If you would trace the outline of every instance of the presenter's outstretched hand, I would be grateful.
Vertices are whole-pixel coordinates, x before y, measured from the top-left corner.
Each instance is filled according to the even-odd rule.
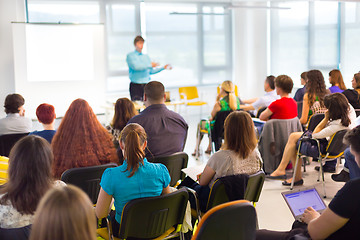
[[[166,64],[164,67],[164,69],[171,70],[172,68],[173,67],[169,64]]]
[[[154,68],[160,65],[158,64],[160,63],[155,62],[151,62],[152,67]]]

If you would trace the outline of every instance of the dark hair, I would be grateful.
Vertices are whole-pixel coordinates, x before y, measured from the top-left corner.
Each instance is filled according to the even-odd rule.
[[[354,151],[360,154],[360,126],[358,126],[352,129],[353,130],[348,131],[344,137],[344,141],[347,145],[348,143]]]
[[[132,123],[126,126],[125,126],[120,135],[120,140],[124,145],[125,150],[124,151],[124,156],[127,163],[127,167],[126,171],[131,171],[129,178],[133,176],[138,169],[140,164],[143,164],[143,160],[145,156],[145,153],[143,149],[143,145],[147,138],[146,132],[142,126],[136,123]]]
[[[7,96],[4,103],[5,112],[6,114],[13,113],[19,113],[19,107],[23,106],[25,103],[25,101],[23,97],[19,94],[13,93],[15,94],[11,94],[7,95]]]
[[[51,124],[54,120],[56,116],[55,114],[55,110],[54,106],[53,106],[49,104],[43,103],[38,106],[36,110],[36,115],[39,121],[40,122],[44,124]]]
[[[304,73],[300,73],[302,74],[300,75],[302,79],[307,80],[307,72],[302,72]]]
[[[333,86],[337,84],[338,84],[340,89],[342,90],[346,90],[346,86],[345,86],[341,72],[337,69],[334,69],[329,72],[330,80],[330,82],[332,85]]]
[[[158,101],[164,98],[165,90],[164,86],[161,82],[155,81],[151,81],[145,85],[144,90],[144,94],[150,99],[148,100]]]
[[[265,81],[268,83],[271,89],[275,89],[275,76],[271,75],[269,76],[267,76]]]
[[[324,98],[327,92],[323,75],[322,74],[319,70],[311,70],[307,72],[307,77],[308,81],[306,85],[306,92],[308,95],[308,103],[310,107],[311,107],[316,100],[316,96],[317,97],[319,102],[322,107],[323,105]]]
[[[7,201],[10,201],[13,207],[19,212],[23,214],[32,214],[34,213],[41,198],[51,186],[53,181],[51,173],[51,168],[53,161],[53,155],[50,144],[44,139],[35,135],[30,135],[21,139],[15,144],[10,153],[8,175],[9,179],[7,183],[6,182],[0,192],[4,194],[0,201],[1,204],[6,204]]]
[[[112,127],[119,130],[122,130],[130,119],[137,114],[134,104],[127,98],[118,98],[115,104],[115,111],[114,116],[112,122]]]
[[[360,73],[356,73],[355,75],[354,73],[354,78],[356,83],[356,87],[354,89],[358,92],[359,96],[360,99]]]
[[[231,150],[237,153],[240,157],[244,159],[248,157],[252,151],[257,147],[257,141],[254,128],[254,124],[251,118],[250,114],[244,111],[235,111],[228,115],[229,116],[225,119],[224,128],[224,144],[222,149]]]
[[[341,93],[335,93],[325,96],[324,103],[325,107],[328,109],[329,113],[329,118],[330,120],[334,120],[341,119],[341,124],[346,127],[350,125],[351,121],[348,116],[349,112],[349,105],[348,101],[345,96]]]
[[[293,86],[293,82],[291,78],[289,76],[285,75],[279,75],[275,80],[275,86],[280,88],[287,93],[291,93]]]
[[[136,43],[141,41],[144,42],[145,42],[144,38],[141,36],[136,36],[134,40],[134,45],[136,45]]]

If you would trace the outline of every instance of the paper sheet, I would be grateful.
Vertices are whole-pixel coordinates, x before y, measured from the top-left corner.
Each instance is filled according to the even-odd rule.
[[[188,176],[195,181],[197,180],[197,175],[203,172],[204,169],[206,165],[205,163],[203,164],[187,168],[182,169],[183,172]]]

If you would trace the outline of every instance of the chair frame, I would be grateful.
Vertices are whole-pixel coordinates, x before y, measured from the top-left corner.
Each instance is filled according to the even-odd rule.
[[[332,135],[330,140],[327,145],[326,149],[326,153],[322,154],[320,150],[320,142],[319,140],[314,138],[308,139],[305,141],[315,141],[318,149],[319,155],[317,159],[320,164],[320,169],[318,175],[318,182],[321,179],[323,190],[323,198],[326,198],[325,181],[324,175],[323,166],[322,167],[323,162],[333,160],[338,158],[342,156],[345,149],[346,149],[347,145],[343,144],[340,149],[340,152],[338,152],[339,147],[337,146],[333,146],[336,144],[333,144],[335,137],[339,138],[339,134],[342,139],[348,130],[344,129],[337,132]],[[297,153],[294,170],[293,173],[292,181],[290,186],[290,190],[293,190],[294,184],[295,174],[298,166],[297,166],[299,159],[303,156],[300,152],[300,149],[303,141],[300,141],[297,151]],[[338,153],[335,155],[330,155],[330,154],[333,149],[336,149],[335,153]]]

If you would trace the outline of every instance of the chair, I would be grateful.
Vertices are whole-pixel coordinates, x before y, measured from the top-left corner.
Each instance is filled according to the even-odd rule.
[[[264,171],[267,173],[271,173],[276,170],[281,161],[284,149],[288,140],[289,136],[292,132],[302,132],[302,127],[298,118],[296,117],[292,119],[272,119],[267,121],[264,126],[261,134],[259,140],[258,146],[263,160],[264,166]]]
[[[8,176],[7,169],[8,171],[8,160],[10,160],[6,157],[4,157],[0,156],[0,185],[5,184],[3,183],[7,182]]]
[[[268,108],[266,107],[262,107],[258,109],[256,116],[256,118],[259,118],[262,112],[266,110]]]
[[[222,140],[224,139],[224,124],[225,120],[227,117],[232,111],[220,111],[216,114],[215,119],[215,120],[213,128],[211,131],[211,139],[214,144],[214,145],[212,148],[212,152],[215,152],[219,150],[222,144]]]
[[[220,239],[235,240],[251,240],[255,239],[256,235],[256,229],[257,219],[256,212],[254,206],[249,202],[245,200],[238,200],[219,205],[213,208],[204,215],[199,224],[195,233],[192,238],[192,240],[216,240]]]
[[[303,101],[299,101],[298,103],[297,101],[297,106],[298,118],[300,119],[302,115]]]
[[[311,131],[315,131],[314,130],[318,124],[322,121],[325,116],[325,114],[321,113],[317,113],[319,114],[314,114],[310,117],[308,127],[307,129]]]
[[[183,101],[186,106],[202,106],[207,104],[208,103],[200,100],[199,101],[199,96],[198,91],[196,86],[191,86],[187,87],[180,87],[179,90],[180,99]],[[202,113],[202,107],[201,109],[200,116]]]
[[[20,133],[18,134],[11,134],[1,135],[0,138],[0,156],[4,156],[8,157],[11,149],[15,144],[15,143],[23,137],[28,135],[30,133]]]
[[[259,199],[262,189],[265,178],[265,174],[263,171],[259,171],[259,172],[249,176],[249,178],[244,195],[244,199],[249,200],[247,201],[253,202],[254,206],[255,206]],[[211,188],[208,201],[206,208],[206,212],[207,211],[216,206],[230,201],[228,196],[226,192],[224,184],[218,179],[217,179]]]
[[[93,204],[96,204],[98,196],[100,189],[100,181],[102,176],[105,169],[110,168],[117,167],[116,163],[110,163],[108,164],[100,165],[96,166],[84,167],[68,169],[61,175],[61,180],[68,184],[72,184],[80,188],[87,193]]]
[[[183,221],[188,200],[188,194],[186,189],[180,189],[180,190],[161,196],[136,199],[129,202],[124,206],[118,235],[120,239],[127,239],[127,237],[153,239],[153,238],[160,239],[164,239],[165,236],[179,228]],[[108,240],[108,232],[106,228],[96,230],[98,234]],[[183,239],[183,235],[180,231],[180,239]]]
[[[323,165],[323,161],[336,159],[343,155],[344,150],[349,146],[343,142],[343,139],[348,130],[345,129],[337,132],[331,136],[331,138],[327,145],[325,153],[321,153],[320,148],[320,143],[318,139],[313,139],[315,138],[310,139],[310,141],[315,141],[317,144],[319,155],[317,159],[320,164],[320,169],[318,177],[318,181],[320,181],[320,174],[323,187],[323,191],[324,193],[323,197],[326,198],[325,184],[324,173],[322,165]],[[300,141],[300,143],[298,147],[297,154],[293,176],[290,189],[292,190],[294,185],[295,174],[297,169],[297,164],[299,160],[302,156],[300,152],[300,148],[303,141]]]
[[[182,152],[178,152],[168,156],[156,157],[152,159],[149,159],[149,162],[156,163],[160,163],[164,164],[167,168],[171,177],[171,179],[170,186],[175,187],[178,181],[178,180],[182,180],[185,178],[185,174],[180,169],[187,168],[188,160],[188,156],[186,153]]]
[[[0,228],[0,239],[6,239],[10,240],[14,239],[19,240],[28,240],[30,236],[31,226],[32,225],[27,225],[27,226],[19,228],[12,228],[8,229],[4,228]]]

